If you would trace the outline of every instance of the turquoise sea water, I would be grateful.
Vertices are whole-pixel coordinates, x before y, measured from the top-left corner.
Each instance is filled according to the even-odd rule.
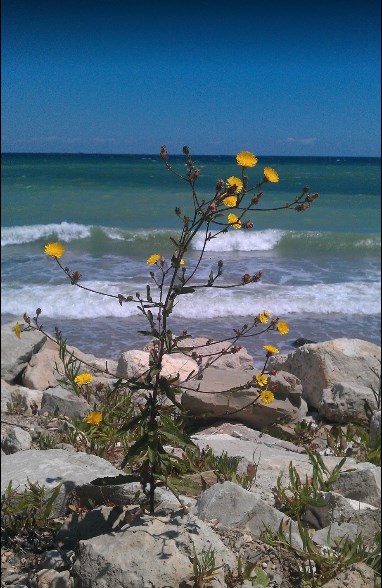
[[[37,307],[41,307],[43,324],[49,331],[58,325],[70,343],[96,355],[115,359],[127,348],[140,348],[148,341],[136,332],[147,327],[135,304],[121,306],[111,298],[96,296],[69,285],[53,260],[43,254],[44,245],[50,241],[60,240],[66,248],[63,263],[81,272],[83,285],[111,293],[133,294],[144,291],[150,278],[146,258],[153,253],[172,255],[171,239],[180,229],[180,222],[173,209],[180,207],[185,214],[191,211],[191,195],[187,184],[170,173],[157,156],[109,155],[3,154],[2,162],[2,323],[19,319],[25,311],[32,316]],[[261,179],[263,167],[268,165],[277,169],[281,181],[277,184],[267,184],[257,211],[247,216],[255,225],[251,231],[230,231],[209,243],[200,270],[200,280],[205,279],[221,258],[224,262],[223,283],[234,283],[246,272],[264,271],[262,282],[231,290],[204,290],[182,297],[172,316],[174,332],[186,329],[193,335],[206,335],[216,338],[232,335],[232,330],[265,309],[289,322],[290,333],[282,338],[276,333],[268,333],[266,342],[260,338],[246,339],[245,345],[257,359],[263,356],[260,346],[267,342],[277,345],[281,351],[290,351],[292,342],[300,336],[319,341],[340,337],[357,337],[380,343],[380,158],[338,158],[260,157],[258,165],[248,171],[250,186]],[[211,198],[217,179],[240,174],[234,156],[195,156],[195,161],[202,171],[197,185],[199,198]],[[306,184],[320,195],[309,210],[302,213],[291,211],[267,212],[260,209],[279,206],[294,199]],[[186,260],[187,270],[192,269],[201,251],[204,239],[198,234]],[[185,173],[184,157],[175,157],[170,159],[177,172]]]

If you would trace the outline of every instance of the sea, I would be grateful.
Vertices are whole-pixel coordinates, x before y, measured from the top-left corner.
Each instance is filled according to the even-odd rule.
[[[37,308],[41,309],[40,321],[46,331],[52,334],[57,326],[69,344],[98,357],[117,359],[126,350],[143,348],[151,338],[138,332],[148,328],[147,321],[134,302],[121,304],[106,294],[145,295],[148,283],[154,298],[158,292],[149,272],[159,270],[146,264],[151,254],[162,254],[168,263],[174,250],[174,242],[181,231],[182,221],[174,211],[178,206],[184,215],[192,214],[192,196],[189,184],[181,178],[186,172],[186,159],[183,155],[168,156],[175,174],[167,169],[158,155],[56,154],[2,154],[1,253],[1,324],[21,321],[24,312],[33,317]],[[262,179],[264,167],[269,166],[278,171],[280,182],[262,185],[264,193],[255,210],[245,217],[255,225],[250,230],[232,229],[209,241],[199,262],[204,244],[204,234],[197,234],[185,256],[185,270],[190,274],[199,263],[192,283],[205,284],[211,271],[216,274],[218,262],[223,260],[223,274],[215,284],[228,286],[240,282],[245,273],[264,272],[260,282],[232,288],[203,288],[179,297],[167,325],[177,335],[185,331],[192,336],[205,336],[218,340],[233,336],[235,331],[265,310],[289,324],[289,333],[283,336],[274,331],[245,339],[241,343],[254,357],[255,365],[261,365],[264,359],[263,344],[275,345],[282,353],[292,352],[296,339],[303,338],[320,342],[342,337],[360,338],[380,345],[381,337],[381,158],[258,156],[258,165],[247,170],[250,187]],[[214,196],[216,180],[241,175],[234,154],[225,156],[194,156],[195,165],[201,170],[196,186],[199,201]],[[44,245],[60,241],[66,249],[61,264],[81,274],[80,285],[105,293],[100,295],[72,286],[53,258],[44,255]],[[294,201],[306,186],[319,196],[307,211],[284,210],[268,211]]]

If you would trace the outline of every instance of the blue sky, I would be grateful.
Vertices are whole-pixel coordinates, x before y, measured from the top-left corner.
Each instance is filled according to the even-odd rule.
[[[233,154],[240,150],[249,150],[261,155],[307,155],[380,156],[380,0],[346,0],[247,2],[210,2],[173,0],[150,2],[135,0],[67,0],[60,2],[41,0],[2,0],[2,151],[25,152],[158,153],[161,145],[166,144],[170,152],[179,153],[183,144],[189,145],[195,154]]]

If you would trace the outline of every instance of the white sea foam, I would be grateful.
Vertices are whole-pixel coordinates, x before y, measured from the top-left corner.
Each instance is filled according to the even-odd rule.
[[[306,285],[300,286],[274,285],[262,283],[232,290],[224,290],[211,288],[198,291],[193,294],[179,297],[178,302],[174,309],[174,316],[189,319],[200,319],[202,314],[205,319],[217,318],[226,318],[254,315],[266,309],[274,315],[285,317],[290,314],[305,315],[316,314],[327,315],[334,314],[350,316],[355,315],[378,315],[380,311],[380,282],[348,282],[344,283]],[[126,317],[139,314],[136,303],[126,303],[121,307],[116,299],[98,295],[70,286],[66,283],[61,285],[3,286],[2,295],[2,312],[21,316],[24,312],[33,313],[36,307],[42,307],[43,316],[72,319],[86,319],[100,317]],[[128,288],[126,283],[94,282],[83,282],[84,286],[113,294],[134,295],[136,290],[143,292],[142,284]]]
[[[69,223],[65,221],[59,224],[38,225],[6,227],[1,227],[1,246],[29,243],[33,242],[45,237],[53,237],[58,240],[66,242],[76,239],[82,239],[90,236],[91,232],[91,227],[75,223]]]
[[[273,249],[287,232],[285,231],[273,229],[264,230],[255,232],[235,231],[220,234],[215,238],[207,242],[206,251],[213,251],[217,252],[224,251],[264,251]],[[202,250],[204,243],[204,233],[198,233],[192,242],[192,247],[197,250]]]

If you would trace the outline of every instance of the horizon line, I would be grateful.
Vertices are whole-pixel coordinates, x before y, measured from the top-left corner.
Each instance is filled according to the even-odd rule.
[[[94,152],[78,151],[74,152],[46,151],[38,151],[34,152],[28,151],[1,151],[1,155],[70,155],[109,156],[148,156],[152,157],[154,156],[160,158],[160,154],[158,153],[141,152],[129,153],[115,152],[117,153]],[[381,159],[381,155],[287,155],[277,154],[267,155],[259,154],[255,157],[287,157],[310,158],[353,158],[357,159],[362,158],[366,158]],[[237,154],[199,153],[194,153],[193,157],[235,157]],[[171,153],[170,157],[178,156],[181,157],[185,157],[183,153]]]

